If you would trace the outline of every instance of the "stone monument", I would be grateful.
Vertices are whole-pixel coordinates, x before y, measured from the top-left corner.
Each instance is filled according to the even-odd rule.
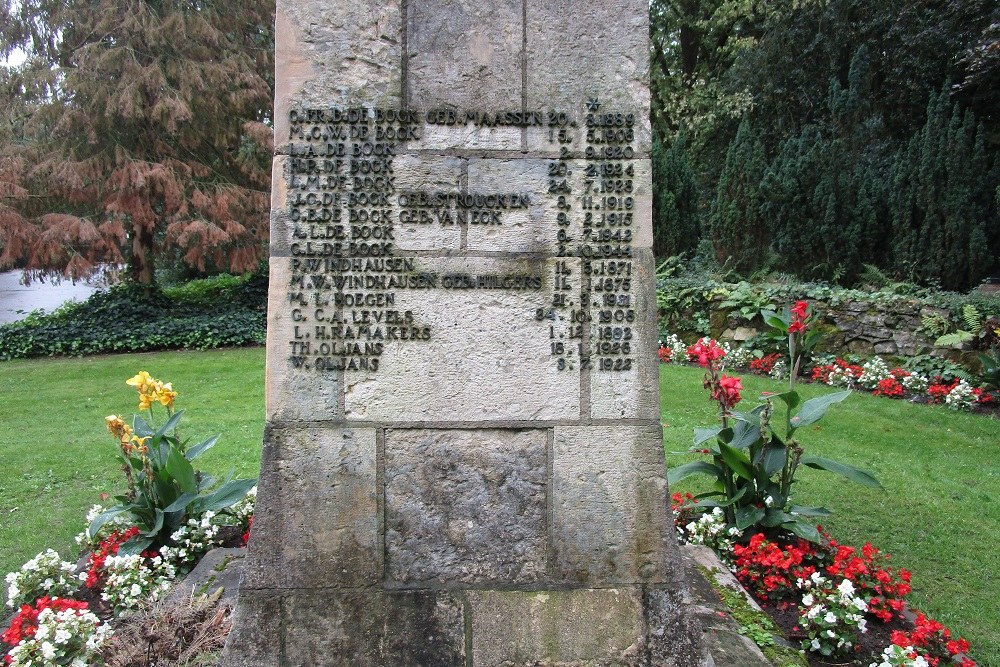
[[[670,517],[659,419],[648,114],[648,6],[645,0],[574,2],[567,0],[355,0],[349,1],[279,0],[267,357],[267,418],[258,505],[232,634],[223,659],[224,666],[397,666],[660,665],[692,667],[701,663],[696,628],[683,611],[681,575]]]

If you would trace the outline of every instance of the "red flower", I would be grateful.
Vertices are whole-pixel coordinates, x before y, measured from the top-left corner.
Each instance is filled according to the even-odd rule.
[[[249,540],[253,522],[253,515],[248,516],[248,523],[246,532],[243,533],[242,538],[242,543],[245,547]]]
[[[782,355],[779,353],[772,353],[761,358],[751,360],[750,365],[750,371],[760,374],[768,374],[772,371],[775,364],[782,359]]]
[[[792,319],[787,332],[791,334],[804,332],[807,327],[808,311],[808,302],[804,301],[797,301],[791,309]]]
[[[85,584],[88,588],[96,588],[101,582],[101,572],[108,556],[117,554],[122,545],[141,531],[134,525],[122,533],[112,532],[108,537],[101,541],[97,548],[91,553],[88,559],[88,569]]]
[[[658,356],[661,362],[667,363],[671,362],[672,349],[668,347],[662,346],[658,350]]]
[[[903,396],[904,392],[904,388],[895,377],[890,377],[880,381],[873,393],[875,395],[879,395],[894,398],[899,398]]]
[[[717,401],[724,410],[729,410],[741,401],[741,397],[740,393],[743,389],[740,378],[735,376],[730,377],[723,374],[712,392],[712,399]]]
[[[715,340],[707,338],[703,338],[687,349],[687,355],[690,360],[696,360],[701,367],[708,368],[712,366],[713,362],[725,356],[725,350],[719,346]]]
[[[58,612],[69,609],[84,610],[88,609],[88,603],[67,598],[63,598],[43,596],[35,601],[34,605],[22,605],[12,621],[10,626],[0,637],[2,641],[12,646],[16,646],[21,640],[33,638],[38,628],[38,617],[41,611],[48,609]],[[9,656],[6,662],[10,663]]]

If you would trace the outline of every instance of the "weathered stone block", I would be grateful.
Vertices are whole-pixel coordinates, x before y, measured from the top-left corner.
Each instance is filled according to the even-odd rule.
[[[387,0],[376,5],[362,2],[324,3],[321,12],[315,3],[280,3],[276,10],[275,145],[279,149],[289,141],[289,111],[294,108],[367,105],[396,108],[400,106],[402,88],[400,64],[402,53],[402,23],[399,0]]]
[[[386,432],[385,495],[387,574],[392,581],[405,585],[432,583],[531,583],[545,575],[547,534],[546,527],[546,431],[538,429],[514,430],[392,430]]]
[[[362,586],[376,584],[380,577],[381,553],[378,534],[378,491],[376,483],[376,442],[374,429],[299,427],[271,428],[266,435],[252,538],[241,584],[244,589],[275,588],[318,588],[330,586]]]
[[[634,145],[639,156],[647,155],[651,145],[648,115],[649,102],[648,79],[648,4],[639,0],[612,3],[588,4],[585,11],[580,11],[580,4],[571,0],[527,2],[527,105],[528,109],[551,108],[569,113],[580,128],[586,128],[587,99],[597,98],[602,106],[591,113],[613,110],[636,113]],[[547,131],[540,128],[528,131],[529,150],[558,153],[559,147],[548,142]],[[580,142],[572,150],[583,150]]]
[[[706,657],[699,643],[701,629],[698,624],[686,610],[683,599],[683,592],[676,584],[670,588],[653,588],[646,591],[644,597],[649,647],[650,664],[665,667],[689,667],[713,664],[710,659],[706,662]]]
[[[552,535],[556,575],[565,581],[584,586],[629,583],[674,581],[677,577],[667,554],[676,553],[673,534],[664,529],[669,520],[660,425],[624,426],[556,427],[554,431]]]
[[[284,665],[291,667],[385,667],[392,665],[407,666],[462,667],[466,664],[463,603],[447,592],[408,592],[388,593],[360,590],[298,592],[284,596],[283,621],[285,638]]]
[[[477,667],[532,667],[546,665],[571,665],[575,667],[619,667],[645,665],[642,600],[638,589],[581,589],[577,590],[535,592],[513,591],[469,591],[467,595],[471,613],[473,664]]]
[[[487,4],[473,0],[431,0],[409,4],[407,54],[407,73],[409,88],[409,106],[429,110],[441,108],[467,110],[520,109],[522,93],[521,67],[523,54],[523,21],[521,0],[499,0]]]
[[[239,594],[238,601],[233,614],[233,628],[229,635],[220,661],[228,667],[253,667],[276,666],[281,664],[281,648],[279,639],[281,635],[281,602],[278,597],[267,593],[260,593],[242,588]]]
[[[416,271],[436,274],[440,278],[436,289],[398,290],[394,304],[395,312],[412,312],[413,324],[406,327],[427,330],[428,340],[385,340],[378,371],[347,371],[345,381],[346,420],[350,421],[421,422],[443,420],[451,422],[521,420],[545,420],[579,418],[580,404],[579,376],[559,371],[551,357],[548,322],[534,319],[538,306],[551,302],[551,286],[546,277],[551,275],[554,261],[532,258],[500,259],[418,258]],[[480,276],[526,276],[540,278],[539,289],[469,289],[466,279]],[[447,338],[447,345],[436,342]]]

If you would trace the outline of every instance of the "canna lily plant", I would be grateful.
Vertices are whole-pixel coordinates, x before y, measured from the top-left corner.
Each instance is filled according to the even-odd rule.
[[[206,512],[224,510],[241,500],[256,483],[255,479],[232,479],[232,475],[216,487],[218,479],[194,469],[193,462],[217,443],[218,434],[191,446],[178,436],[178,426],[184,411],[174,411],[174,402],[177,395],[170,383],[162,383],[144,371],[126,381],[139,392],[139,410],[147,412],[148,420],[139,414],[133,416],[131,427],[117,414],[106,417],[107,427],[115,439],[127,485],[127,493],[115,497],[119,503],[93,519],[87,531],[92,539],[107,522],[126,513],[140,532],[122,545],[119,551],[123,555],[140,553],[151,546],[157,547],[168,543],[170,536],[190,518],[199,516]],[[165,421],[157,427],[154,418],[154,405],[165,411]]]
[[[723,374],[725,351],[713,341],[704,339],[688,349],[688,355],[706,369],[705,386],[719,407],[719,426],[696,429],[692,451],[709,455],[710,459],[691,462],[670,470],[668,480],[672,484],[697,473],[715,478],[713,490],[695,496],[694,507],[708,512],[717,507],[723,510],[728,525],[741,531],[777,533],[789,532],[813,542],[822,542],[822,537],[811,520],[830,513],[824,508],[793,504],[793,488],[798,467],[804,466],[836,473],[864,486],[882,489],[881,484],[868,472],[846,464],[806,454],[797,436],[799,429],[818,422],[832,405],[844,401],[852,392],[843,391],[803,401],[793,387],[798,358],[795,351],[802,349],[802,338],[809,336],[810,315],[807,302],[799,301],[787,312],[788,320],[780,329],[788,335],[790,357],[794,364],[788,391],[761,395],[762,403],[747,413],[733,409],[742,400],[740,379]],[[775,406],[784,408],[775,416]]]

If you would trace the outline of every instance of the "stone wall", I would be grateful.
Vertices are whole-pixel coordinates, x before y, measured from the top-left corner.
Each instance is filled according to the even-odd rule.
[[[921,330],[923,317],[938,315],[948,318],[948,310],[928,306],[918,301],[903,298],[890,305],[855,300],[834,304],[821,301],[812,302],[814,310],[822,315],[820,325],[825,332],[819,350],[835,354],[855,353],[864,357],[876,355],[904,358],[936,351],[943,356],[952,355],[952,350],[934,347],[935,336]],[[712,325],[712,336],[740,343],[750,339],[767,329],[759,315],[748,323],[745,319],[728,316],[730,309],[721,307],[723,299],[714,300],[710,318]]]

